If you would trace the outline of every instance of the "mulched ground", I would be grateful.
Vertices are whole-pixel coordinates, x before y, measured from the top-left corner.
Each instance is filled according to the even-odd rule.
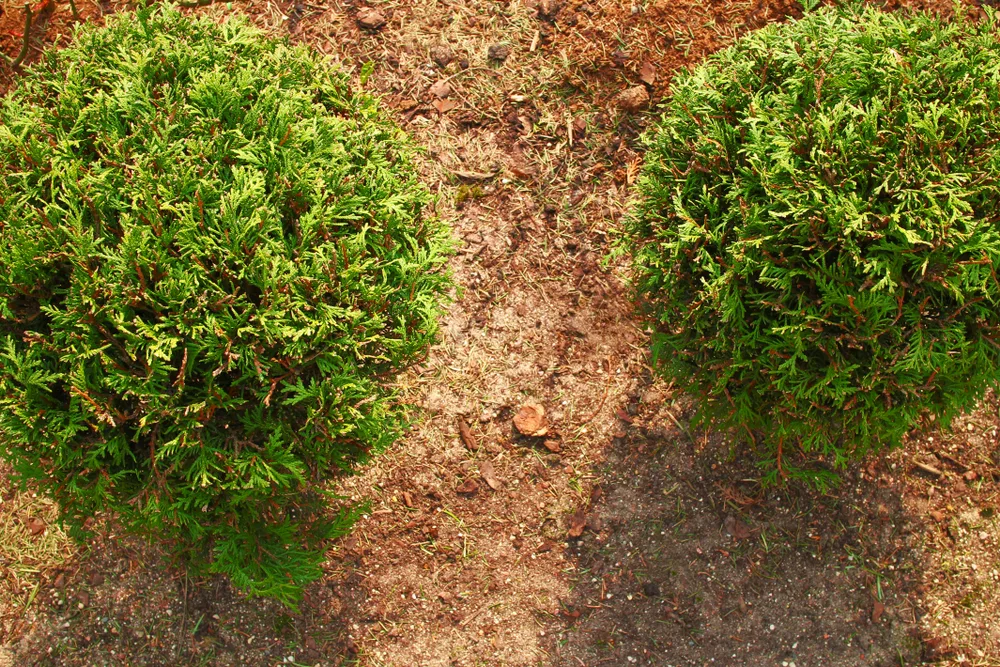
[[[394,450],[340,489],[372,506],[351,537],[332,545],[325,579],[311,587],[299,612],[238,596],[224,580],[192,581],[157,547],[107,531],[93,545],[36,567],[34,596],[28,573],[0,605],[0,659],[19,665],[800,665],[914,665],[926,660],[978,665],[1000,665],[998,618],[996,398],[946,437],[929,425],[906,449],[850,468],[841,487],[824,495],[796,487],[762,490],[751,460],[730,455],[725,435],[688,430],[689,401],[650,377],[645,332],[630,310],[623,266],[603,264],[640,163],[638,136],[651,119],[640,93],[657,102],[668,92],[671,75],[748,30],[799,15],[800,6],[789,0],[566,1],[426,0],[371,2],[253,2],[197,8],[216,16],[243,11],[268,30],[312,45],[355,72],[368,60],[377,65],[369,84],[425,150],[422,175],[439,197],[437,207],[462,243],[452,265],[460,288],[431,358],[400,381],[419,422]],[[513,420],[527,401],[543,405],[549,433],[533,438],[517,432]],[[58,42],[73,22],[66,4],[43,6],[45,43]],[[9,7],[0,20],[0,48],[16,54],[23,16]],[[30,532],[31,506],[6,517]],[[79,4],[84,15],[98,21],[98,4]]]

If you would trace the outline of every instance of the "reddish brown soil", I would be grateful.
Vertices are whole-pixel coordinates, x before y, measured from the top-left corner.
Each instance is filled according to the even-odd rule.
[[[975,431],[955,435],[940,480],[913,474],[913,457],[927,457],[926,436],[915,436],[912,448],[847,470],[843,487],[825,495],[798,488],[762,490],[749,458],[730,459],[724,434],[687,433],[688,401],[650,378],[644,328],[631,314],[622,266],[602,264],[639,165],[638,138],[651,116],[617,109],[612,99],[626,87],[643,85],[656,101],[667,93],[671,74],[751,29],[799,14],[791,0],[731,2],[421,0],[371,3],[388,21],[374,33],[357,27],[360,2],[276,3],[233,3],[269,31],[312,45],[355,71],[366,60],[377,64],[370,84],[427,152],[421,170],[461,245],[452,265],[460,288],[430,360],[400,381],[419,421],[398,447],[340,489],[373,508],[351,536],[330,548],[326,578],[310,588],[298,614],[267,601],[241,599],[224,580],[190,581],[159,548],[107,533],[63,566],[44,570],[37,598],[2,618],[7,654],[18,665],[263,665],[289,664],[330,665],[912,665],[933,657],[997,665],[1000,647],[988,619],[995,617],[996,492],[994,406],[977,413]],[[537,439],[517,434],[511,420],[526,400],[544,404],[551,432]],[[33,44],[53,43],[72,21],[61,3]],[[0,48],[15,53],[20,11],[0,16]],[[452,89],[445,106],[429,88],[444,79]],[[454,57],[445,66],[433,63],[432,49],[444,45]],[[509,45],[507,60],[490,59],[490,46]],[[956,563],[949,553],[960,546],[971,560]],[[225,15],[225,4],[195,10]],[[470,439],[460,437],[459,421],[469,424]]]

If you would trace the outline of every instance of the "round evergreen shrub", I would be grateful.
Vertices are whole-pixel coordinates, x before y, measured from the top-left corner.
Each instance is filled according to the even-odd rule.
[[[852,455],[897,443],[925,415],[945,421],[975,403],[998,379],[1000,356],[1000,40],[994,14],[977,23],[961,16],[945,22],[928,15],[889,14],[873,9],[830,9],[808,14],[801,20],[756,31],[675,80],[660,123],[647,137],[648,152],[638,189],[638,203],[618,246],[634,255],[638,293],[652,323],[654,359],[664,374],[699,397],[699,421],[737,429],[761,451],[769,479],[802,473],[819,482],[831,480],[829,465],[840,466]]]
[[[82,530],[97,512],[112,511],[128,529],[169,542],[196,567],[227,574],[244,591],[295,603],[304,584],[320,576],[324,539],[346,531],[358,510],[335,500],[324,483],[392,443],[404,420],[390,384],[395,373],[426,352],[449,281],[445,267],[450,242],[443,226],[426,212],[430,195],[417,181],[410,143],[379,111],[374,98],[351,91],[347,77],[308,51],[267,38],[243,20],[188,19],[172,9],[146,9],[110,20],[107,28],[83,28],[69,48],[48,53],[0,104],[0,453],[60,502],[65,521]]]

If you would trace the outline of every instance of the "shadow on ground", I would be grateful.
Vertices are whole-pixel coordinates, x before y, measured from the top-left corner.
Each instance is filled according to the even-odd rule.
[[[552,629],[551,650],[557,665],[810,665],[913,665],[921,662],[925,648],[919,634],[919,614],[911,598],[920,578],[920,556],[914,522],[904,509],[901,483],[893,481],[895,464],[886,459],[849,469],[840,488],[824,494],[797,487],[760,489],[752,460],[742,457],[732,460],[723,436],[685,431],[690,406],[666,398],[664,393],[652,387],[619,412],[622,430],[608,447],[588,512],[575,518],[585,526],[580,539],[572,539],[574,594],[562,602],[559,621]]]

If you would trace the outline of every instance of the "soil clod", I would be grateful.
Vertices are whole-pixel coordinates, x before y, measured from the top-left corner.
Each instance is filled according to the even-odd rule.
[[[432,61],[441,68],[446,68],[454,59],[454,55],[451,49],[445,45],[440,45],[433,47],[430,51],[430,56]]]
[[[456,488],[456,493],[467,496],[473,496],[479,491],[479,484],[472,478],[466,480]]]
[[[624,112],[636,112],[648,105],[650,98],[645,86],[639,85],[628,88],[618,93],[613,99],[614,106]]]
[[[488,59],[496,63],[502,63],[506,61],[510,55],[512,50],[511,46],[507,43],[492,44],[488,49]]]

